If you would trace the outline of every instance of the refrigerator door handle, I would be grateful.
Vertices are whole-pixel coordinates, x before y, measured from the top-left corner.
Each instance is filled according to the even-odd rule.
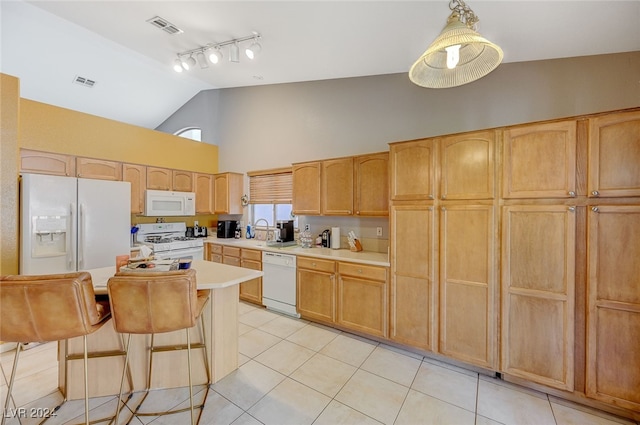
[[[73,226],[69,225],[74,222],[74,215],[76,208],[75,203],[71,203],[69,209],[69,220],[68,227],[70,230],[67,235],[67,241],[66,241],[68,249],[67,252],[68,252],[67,257],[68,263],[67,270],[75,270],[74,260],[75,258],[74,244],[72,242],[74,239],[75,235],[73,235]]]
[[[82,270],[84,267],[84,248],[85,226],[85,204],[80,202],[79,209],[78,232],[78,244],[77,248],[78,252],[78,270]]]

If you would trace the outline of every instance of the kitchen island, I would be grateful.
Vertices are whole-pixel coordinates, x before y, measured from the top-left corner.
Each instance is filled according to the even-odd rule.
[[[220,380],[238,367],[238,308],[239,284],[262,276],[263,272],[200,260],[194,260],[191,267],[196,270],[197,289],[210,290],[210,299],[204,309],[205,329],[212,383]],[[89,385],[90,397],[118,394],[124,359],[124,355],[105,358],[89,359]],[[186,351],[174,351],[159,354],[154,356],[152,388],[165,388],[188,386]],[[69,361],[69,371],[65,371],[64,359],[67,352],[76,355],[82,353],[82,337],[59,343],[59,387],[63,391],[67,385],[67,399],[78,399],[84,397],[82,361]],[[134,390],[144,390],[147,378],[146,373],[150,340],[150,335],[132,335],[130,361]],[[88,337],[89,352],[118,350],[121,337],[110,322]],[[97,295],[107,294],[107,282],[115,273],[115,266],[96,269],[87,270],[92,276],[93,286]],[[195,348],[192,352],[192,361],[194,385],[206,384],[206,373],[203,362],[204,350]],[[185,341],[184,330],[161,334],[156,334],[155,345],[181,344]],[[193,342],[201,341],[196,328],[191,329]]]

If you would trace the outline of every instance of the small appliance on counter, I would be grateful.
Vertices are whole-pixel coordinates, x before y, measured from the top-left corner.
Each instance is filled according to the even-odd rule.
[[[208,230],[206,226],[194,226],[194,236],[197,237],[207,237],[208,235]]]
[[[187,226],[186,228],[185,237],[190,238],[194,238],[195,236],[195,230],[193,226]]]
[[[217,222],[217,238],[235,238],[235,233],[238,226],[238,222],[234,220],[222,220]]]
[[[275,233],[280,235],[277,238],[278,242],[290,242],[294,241],[294,223],[292,219],[288,221],[278,221],[276,224],[276,228],[280,231]]]
[[[326,248],[330,248],[331,246],[331,230],[327,229],[322,232],[321,237],[322,239],[321,246]]]

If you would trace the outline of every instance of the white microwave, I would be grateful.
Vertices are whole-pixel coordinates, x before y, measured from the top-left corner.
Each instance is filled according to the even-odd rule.
[[[164,190],[146,190],[145,197],[145,216],[195,216],[195,193],[191,192],[163,191]]]

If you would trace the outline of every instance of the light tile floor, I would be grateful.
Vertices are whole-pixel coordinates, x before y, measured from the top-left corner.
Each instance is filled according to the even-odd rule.
[[[396,348],[302,320],[298,320],[241,302],[240,307],[240,368],[212,386],[208,394],[200,424],[268,425],[407,424],[451,424],[460,425],[531,424],[640,425],[634,422],[482,375]],[[22,355],[13,397],[16,405],[25,408],[24,413],[39,413],[37,409],[54,406],[62,399],[57,389],[57,367],[56,344],[50,342],[25,351]],[[184,388],[151,392],[143,408],[149,410],[188,406],[188,390]],[[83,419],[83,400],[66,403],[49,424],[80,423]],[[189,423],[189,412],[168,416],[135,418],[131,424],[178,425]],[[109,416],[115,407],[115,397],[91,398],[91,419]],[[2,404],[6,393],[13,352],[0,355],[2,370]],[[7,424],[36,424],[38,418],[8,418]],[[202,402],[206,389],[202,386],[197,388],[196,402]],[[10,410],[7,416],[14,416],[15,410]],[[131,402],[140,398],[137,393]]]

